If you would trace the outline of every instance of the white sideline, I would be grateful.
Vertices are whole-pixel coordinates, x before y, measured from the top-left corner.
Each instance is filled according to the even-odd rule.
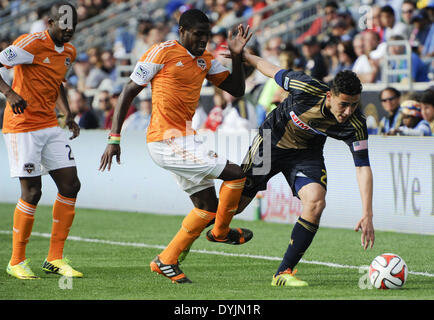
[[[167,246],[161,245],[153,245],[142,243],[128,242],[124,242],[108,240],[85,238],[77,236],[68,236],[68,240],[73,241],[78,241],[90,243],[95,243],[113,245],[132,247],[137,247],[157,249],[163,249]],[[230,253],[218,251],[199,250],[191,249],[190,252],[227,256],[239,257],[246,258],[266,260],[279,261],[281,260],[281,257],[275,257],[258,255]],[[357,269],[369,266],[355,266],[332,263],[328,262],[314,261],[308,261],[301,258],[300,263],[321,265],[334,268]],[[426,272],[422,272],[408,271],[409,274],[421,276],[434,277],[434,275]],[[32,232],[32,236],[37,236],[45,238],[50,238],[52,234],[46,233]],[[13,232],[11,231],[0,230],[0,234],[4,234],[9,235]]]

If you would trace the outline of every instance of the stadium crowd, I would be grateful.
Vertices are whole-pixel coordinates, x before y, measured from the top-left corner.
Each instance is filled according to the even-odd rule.
[[[434,80],[434,0],[361,0],[359,5],[369,5],[370,9],[362,16],[357,6],[347,7],[348,1],[321,1],[315,9],[316,18],[309,26],[298,33],[296,38],[287,41],[285,36],[263,37],[274,32],[257,30],[266,41],[251,41],[248,49],[258,54],[282,68],[300,70],[328,83],[339,71],[347,69],[355,71],[363,83],[384,83],[383,57],[408,54],[411,64],[411,74],[396,74],[387,79],[392,83],[408,83],[410,77],[413,82],[428,82]],[[133,65],[152,45],[166,40],[177,39],[177,21],[181,13],[192,7],[200,9],[206,13],[213,22],[212,34],[207,49],[230,69],[230,60],[223,57],[228,32],[239,19],[246,18],[252,28],[258,27],[262,21],[281,8],[266,10],[267,6],[272,6],[279,1],[273,0],[204,0],[196,1],[170,0],[165,7],[164,15],[138,15],[135,32],[122,28],[115,29],[115,41],[109,41],[103,46],[91,47],[79,53],[67,78],[67,84],[70,106],[80,127],[86,129],[110,129],[114,107],[128,75],[116,70],[123,65]],[[204,83],[204,88],[214,89],[211,97],[202,97],[192,124],[195,129],[224,130],[255,129],[265,118],[266,114],[275,108],[286,94],[274,81],[266,78],[246,65],[247,78],[246,95],[241,98],[236,98],[216,88],[211,88],[209,83]],[[382,119],[370,119],[370,134],[429,135],[434,131],[434,87],[418,93],[402,93],[392,87],[382,90],[379,100],[386,116]],[[146,130],[152,112],[151,87],[146,87],[130,107],[123,130]],[[123,6],[126,0],[77,0],[77,7],[79,23],[100,14],[112,6]],[[29,33],[45,30],[47,21],[47,11],[40,10],[27,17],[29,24]],[[0,1],[0,11],[10,7],[12,14],[31,6],[34,1]],[[409,69],[408,59],[389,62],[391,70]],[[0,50],[6,48],[14,40],[4,36],[0,40]],[[387,45],[388,41],[398,41],[407,40],[411,47],[410,53],[402,43]],[[14,76],[3,68],[2,77],[10,83]],[[285,6],[303,5],[303,0],[285,2]],[[295,15],[292,19],[296,22],[304,17]],[[4,108],[4,100],[0,105],[0,109]],[[151,0],[142,3],[155,2]]]

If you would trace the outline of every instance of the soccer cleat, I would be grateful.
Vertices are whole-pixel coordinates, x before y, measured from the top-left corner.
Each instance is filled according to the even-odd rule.
[[[182,251],[178,258],[178,262],[180,265],[182,261],[183,262],[186,258],[190,251],[192,245],[193,244],[189,245],[186,249]]]
[[[8,274],[19,279],[26,280],[37,279],[41,279],[33,273],[28,264],[29,263],[29,259],[27,259],[22,262],[16,265],[12,266],[9,261],[7,268],[6,269],[6,270]]]
[[[206,237],[208,241],[236,245],[243,244],[247,242],[252,239],[253,235],[253,232],[247,229],[241,228],[237,228],[235,229],[231,228],[228,234],[225,239],[222,240],[216,239],[212,233],[212,229],[208,230]]]
[[[278,276],[274,275],[271,284],[273,286],[286,286],[297,287],[308,286],[308,283],[304,281],[300,280],[295,277],[295,275],[297,271],[296,268],[293,272],[292,270],[288,268],[288,269],[284,271],[279,273]]]
[[[186,277],[186,275],[181,271],[179,267],[179,263],[175,264],[164,264],[160,261],[158,256],[151,261],[150,266],[152,272],[156,272],[168,278],[173,282],[171,283],[192,283],[192,281]]]
[[[48,273],[53,273],[68,277],[80,278],[84,276],[83,275],[82,273],[78,271],[73,269],[69,264],[69,261],[65,258],[61,259],[59,259],[51,261],[50,262],[45,259],[41,269]]]

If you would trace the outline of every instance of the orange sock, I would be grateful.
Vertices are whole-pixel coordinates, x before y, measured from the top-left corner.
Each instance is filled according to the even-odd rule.
[[[160,260],[165,264],[176,264],[179,256],[181,252],[194,242],[196,238],[198,238],[203,230],[211,220],[215,218],[215,213],[202,210],[195,207],[183,220],[181,228],[169,244],[159,255]]]
[[[212,233],[216,239],[225,239],[230,229],[229,226],[234,214],[236,213],[241,196],[244,186],[246,178],[238,179],[237,180],[225,181],[221,186],[219,194],[219,201],[218,208],[216,214],[216,218]]]
[[[50,246],[47,259],[49,261],[51,261],[63,258],[63,252],[65,240],[67,239],[69,232],[71,226],[75,215],[75,198],[67,198],[59,194],[57,194],[56,200],[53,206],[53,219],[51,236],[50,241]]]
[[[12,249],[11,265],[15,265],[25,260],[26,259],[25,254],[26,246],[29,241],[34,221],[34,214],[36,210],[36,206],[19,199],[16,207],[14,213]]]

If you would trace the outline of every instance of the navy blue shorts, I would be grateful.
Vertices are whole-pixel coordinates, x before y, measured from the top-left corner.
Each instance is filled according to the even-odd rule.
[[[246,180],[243,195],[251,198],[255,197],[256,193],[266,189],[268,181],[275,175],[281,172],[285,177],[292,191],[294,196],[298,197],[298,191],[305,185],[312,182],[320,183],[327,190],[327,174],[323,156],[322,150],[306,149],[283,149],[272,145],[268,147],[269,151],[264,154],[263,140],[258,134],[253,141],[243,161],[242,168],[246,175]]]

